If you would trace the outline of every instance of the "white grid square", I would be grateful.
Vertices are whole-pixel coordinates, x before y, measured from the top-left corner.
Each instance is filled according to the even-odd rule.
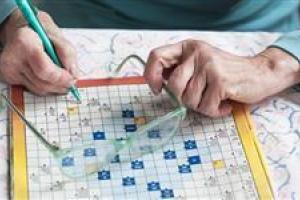
[[[29,190],[31,199],[75,199],[81,195],[88,195],[88,198],[111,199],[156,199],[160,198],[164,189],[172,189],[174,197],[193,198],[222,198],[227,194],[223,191],[231,191],[235,197],[254,197],[249,194],[257,195],[253,186],[248,186],[253,180],[238,137],[236,133],[231,130],[235,127],[233,118],[229,117],[212,120],[192,113],[186,119],[177,135],[162,149],[137,159],[143,161],[143,169],[132,169],[131,162],[110,164],[106,169],[110,172],[110,178],[106,180],[98,180],[98,172],[80,180],[71,180],[62,175],[57,163],[41,143],[26,129],[27,156],[28,162],[28,176],[35,174],[29,181]],[[68,115],[67,109],[71,106],[76,106],[76,104],[66,102],[64,97],[37,97],[25,92],[25,114],[38,128],[46,131],[46,138],[50,141],[56,141],[60,146],[65,147],[80,144],[81,140],[93,140],[93,131],[105,132],[106,139],[120,138],[133,133],[125,133],[124,124],[134,124],[134,118],[122,118],[122,111],[128,109],[134,111],[135,116],[154,117],[163,115],[170,111],[171,107],[166,96],[153,96],[147,85],[137,85],[103,86],[80,89],[84,103],[78,106],[78,111]],[[129,186],[123,186],[123,181],[121,180],[126,177],[133,177],[136,184]],[[156,191],[148,191],[149,182],[158,182],[161,188]],[[225,165],[222,169],[214,169],[213,160],[223,160]],[[175,151],[176,157],[169,160],[164,159],[164,151]],[[181,173],[179,168],[182,164],[190,167],[191,172]],[[199,155],[201,163],[194,163],[188,158]],[[63,188],[55,188],[51,190],[49,184],[58,184],[60,180]],[[195,141],[196,147],[189,148],[185,146],[187,141]],[[42,164],[47,164],[49,171],[41,168]],[[65,120],[59,116],[63,114],[67,116]],[[248,189],[242,191],[241,184]]]

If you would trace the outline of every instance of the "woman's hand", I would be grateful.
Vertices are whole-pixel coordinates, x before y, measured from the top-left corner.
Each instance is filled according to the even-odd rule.
[[[38,36],[33,30],[29,28],[20,12],[16,9],[11,15],[1,26],[0,35],[0,39],[1,43],[4,47],[0,56],[0,75],[1,79],[10,84],[18,84],[23,85],[31,91],[39,95],[46,95],[50,93],[65,93],[69,87],[73,84],[78,75],[76,52],[72,45],[65,39],[60,29],[56,25],[48,14],[44,12],[39,12],[38,16],[47,33],[54,45],[59,57],[65,69],[58,68],[49,57],[44,50],[42,43]]]
[[[161,91],[163,82],[166,82],[167,86],[177,97],[186,106],[196,111],[211,117],[218,117],[228,115],[232,109],[229,100],[232,100],[245,103],[255,103],[267,97],[275,94],[295,84],[300,82],[299,64],[296,59],[279,49],[275,48],[270,48],[259,54],[253,57],[244,57],[238,56],[225,52],[202,41],[190,40],[186,40],[176,44],[164,46],[153,50],[148,59],[145,72],[145,78],[154,93],[158,94]]]

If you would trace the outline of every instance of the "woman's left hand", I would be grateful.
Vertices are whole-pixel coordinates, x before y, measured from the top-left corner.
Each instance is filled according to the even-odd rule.
[[[270,48],[259,54],[253,57],[244,57],[235,55],[221,50],[202,41],[190,40],[186,40],[176,44],[164,46],[153,50],[148,59],[144,76],[153,92],[157,94],[161,91],[163,82],[166,82],[167,86],[177,97],[186,106],[196,111],[211,117],[218,117],[227,115],[233,110],[228,100],[232,100],[244,103],[255,103],[267,97],[275,94],[295,84],[300,82],[300,66],[297,60],[288,54],[281,50],[276,48]]]

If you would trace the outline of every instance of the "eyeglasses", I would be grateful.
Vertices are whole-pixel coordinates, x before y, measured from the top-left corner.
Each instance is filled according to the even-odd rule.
[[[134,159],[142,156],[146,154],[152,153],[165,146],[171,140],[178,130],[182,120],[186,117],[187,109],[181,105],[177,99],[167,87],[163,86],[163,90],[167,94],[168,98],[174,107],[174,110],[141,126],[134,132],[122,139],[108,139],[95,142],[91,139],[83,144],[78,146],[74,146],[70,148],[61,148],[48,142],[33,124],[25,118],[25,117],[11,101],[3,94],[1,95],[7,104],[21,119],[40,141],[49,151],[57,162],[63,174],[71,178],[79,178],[93,174],[104,168],[109,164],[117,160],[120,162],[128,162]],[[118,74],[121,70],[126,62],[131,59],[135,59],[145,66],[145,62],[137,55],[130,55],[124,59],[114,72],[114,75]],[[85,154],[90,154],[97,155],[90,159],[86,159]],[[155,137],[150,135],[154,133]]]

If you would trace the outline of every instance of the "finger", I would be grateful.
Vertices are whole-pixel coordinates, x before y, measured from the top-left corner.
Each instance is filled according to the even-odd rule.
[[[37,50],[31,52],[29,58],[29,65],[35,75],[40,79],[47,82],[65,87],[70,87],[73,83],[74,78],[70,75],[70,73],[63,69],[62,69],[55,65],[44,51]]]
[[[63,66],[70,74],[74,76],[74,78],[79,78],[80,76],[80,72],[78,67],[77,58],[77,54],[75,49],[72,44],[61,36],[57,37],[53,37],[52,40],[59,58],[60,58],[61,62]]]
[[[210,117],[220,117],[228,115],[232,110],[232,108],[230,104],[228,103],[222,103],[222,94],[220,94],[219,89],[215,86],[218,86],[215,84],[209,84],[206,89],[202,100],[199,106],[198,111],[201,113],[206,115]]]
[[[163,81],[163,75],[164,69],[171,68],[174,64],[178,63],[178,61],[182,54],[182,45],[181,43],[177,43],[172,45],[168,45],[152,50],[148,58],[145,69],[144,76],[147,82],[154,93],[157,94],[161,92]]]
[[[32,72],[31,68],[28,67],[25,73],[24,73],[29,80],[37,87],[40,87],[42,91],[43,90],[47,91],[49,93],[55,93],[62,94],[66,93],[68,89],[71,86],[62,84],[63,82],[64,81],[51,82],[47,82],[40,79]]]
[[[199,70],[193,75],[193,76],[189,82],[183,95],[182,100],[184,104],[185,105],[190,108],[196,111],[197,111],[197,109],[200,104],[202,98],[202,94],[206,86],[206,74],[203,72]]]
[[[189,57],[186,61],[185,59],[184,62],[177,66],[171,74],[167,84],[167,86],[174,94],[177,98],[178,100],[182,101],[182,96],[188,84],[188,83],[193,75],[194,71],[194,66],[193,57]]]
[[[61,86],[54,83],[50,83],[42,80],[37,77],[32,71],[30,68],[31,67],[24,67],[25,70],[22,71],[23,75],[27,80],[26,82],[30,88],[33,88],[34,90],[38,90],[40,93],[42,95],[50,93],[55,93],[62,94],[66,93],[68,88],[66,87]]]

